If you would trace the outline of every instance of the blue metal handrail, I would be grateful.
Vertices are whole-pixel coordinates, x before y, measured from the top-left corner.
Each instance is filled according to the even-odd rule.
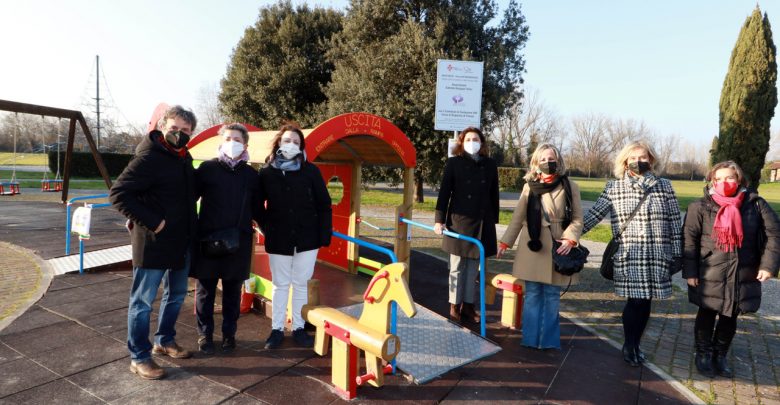
[[[71,222],[70,218],[71,214],[71,205],[76,201],[80,201],[94,199],[104,198],[108,197],[108,194],[99,194],[95,195],[76,197],[72,198],[67,201],[66,208],[66,241],[65,254],[68,255],[70,254],[70,240]],[[112,205],[108,203],[103,203],[101,204],[93,204],[92,208],[98,208]]]
[[[472,237],[466,236],[445,229],[441,232],[447,236],[473,243],[478,247],[480,255],[480,269],[479,273],[480,279],[480,308],[481,312],[480,321],[480,332],[482,337],[486,337],[485,310],[485,252],[481,241]],[[399,217],[400,222],[415,226],[432,231],[435,229],[431,226],[427,225],[402,217]]]
[[[333,231],[332,235],[356,244],[385,254],[389,256],[393,264],[398,261],[395,253],[391,250],[372,243],[368,242],[343,234],[339,232]]]

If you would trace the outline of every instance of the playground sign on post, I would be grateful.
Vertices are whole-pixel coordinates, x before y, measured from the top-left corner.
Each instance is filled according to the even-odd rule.
[[[483,73],[483,62],[461,61],[440,59],[437,63],[437,86],[435,112],[435,130],[458,131],[470,126],[480,128]]]

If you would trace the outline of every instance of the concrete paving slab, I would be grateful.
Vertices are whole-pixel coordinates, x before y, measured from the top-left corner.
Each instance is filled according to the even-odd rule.
[[[129,305],[127,302],[109,299],[105,297],[97,297],[86,295],[77,301],[55,306],[49,306],[45,304],[41,304],[41,306],[64,317],[72,319],[80,319],[94,314],[112,311],[121,308],[125,308]]]
[[[38,328],[51,325],[58,323],[67,322],[67,320],[59,316],[36,305],[35,305],[16,319],[9,325],[0,331],[0,336],[4,336],[8,335],[32,330]]]
[[[49,382],[60,378],[60,376],[28,359],[24,358],[0,364],[0,374],[4,377],[0,379],[0,398],[8,396]]]
[[[265,404],[269,404],[268,402],[262,401],[245,394],[239,394],[221,403],[221,405],[252,405]]]
[[[184,370],[197,374],[208,380],[219,383],[239,391],[243,391],[276,375],[281,373],[295,365],[295,363],[269,355],[267,351],[260,351],[242,348],[237,348],[233,354],[223,354],[217,347],[217,353],[212,356],[196,358],[191,361],[181,363]]]
[[[99,335],[88,339],[85,339],[76,344],[70,345],[66,348],[60,348],[34,354],[29,357],[43,366],[63,376],[74,374],[105,364],[124,358],[129,358],[127,347],[112,339],[107,337]]]
[[[6,363],[10,361],[17,360],[23,358],[22,354],[12,349],[8,346],[0,342],[0,364]]]
[[[30,404],[41,403],[40,398],[46,398],[45,404],[77,404],[81,405],[100,404],[104,404],[104,401],[92,395],[88,392],[71,383],[64,379],[60,379],[25,391],[20,392],[5,398],[1,401],[11,404]]]
[[[129,368],[130,362],[129,358],[123,358],[118,360],[69,376],[67,380],[105,401],[110,402],[123,397],[128,396],[149,386],[155,384],[155,381],[144,380],[129,372]]]
[[[82,341],[98,335],[98,333],[71,321],[68,322],[58,323],[28,331],[16,333],[0,337],[0,341],[29,357],[41,352],[64,347],[69,347]]]
[[[168,375],[165,379],[157,381],[137,391],[111,402],[117,405],[155,404],[162,403],[170,405],[216,404],[234,396],[238,392],[219,384],[208,381],[194,374],[179,368],[167,368]]]
[[[327,404],[339,398],[337,394],[332,390],[330,384],[314,379],[306,378],[302,378],[296,373],[289,371],[285,371],[276,376],[272,381],[265,381],[247,390],[246,394],[259,400],[274,404],[280,404],[292,402],[302,404]]]

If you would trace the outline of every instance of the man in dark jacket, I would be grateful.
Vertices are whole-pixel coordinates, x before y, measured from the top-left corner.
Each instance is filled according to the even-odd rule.
[[[146,379],[161,379],[166,373],[151,357],[151,353],[178,358],[188,358],[192,354],[175,343],[175,325],[182,303],[187,292],[191,241],[195,231],[196,215],[192,158],[185,147],[197,123],[194,113],[177,105],[168,109],[155,130],[151,131],[137,148],[136,155],[111,188],[110,200],[119,211],[128,218],[133,254],[133,278],[128,311],[128,346],[131,356],[130,371]],[[163,295],[161,300],[154,346],[149,341],[151,307],[163,278]]]

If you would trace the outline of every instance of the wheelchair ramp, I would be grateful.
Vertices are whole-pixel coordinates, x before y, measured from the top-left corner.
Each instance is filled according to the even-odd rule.
[[[496,353],[501,350],[499,346],[466,329],[456,325],[434,312],[422,306],[417,303],[417,313],[414,318],[409,318],[400,310],[397,321],[398,335],[401,341],[401,349],[396,359],[396,365],[405,373],[410,375],[416,384],[423,384],[451,370]],[[338,309],[343,312],[357,318],[361,314],[363,304],[356,304]]]
[[[116,247],[89,252],[84,253],[84,270],[88,269],[118,263],[127,262],[132,260],[132,249],[130,245]],[[72,255],[55,258],[46,261],[57,275],[75,271],[79,271],[80,261],[79,254],[72,254]]]

